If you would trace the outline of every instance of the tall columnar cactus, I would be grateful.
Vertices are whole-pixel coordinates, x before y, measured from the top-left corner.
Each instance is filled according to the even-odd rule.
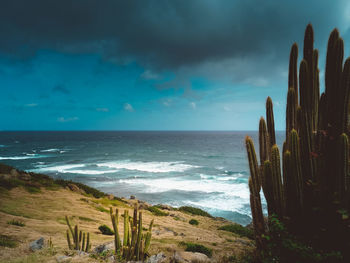
[[[259,237],[265,230],[263,226],[259,193],[261,184],[267,203],[269,215],[275,214],[290,227],[290,231],[295,232],[306,240],[313,240],[321,247],[329,249],[341,249],[350,258],[350,204],[349,145],[348,138],[350,134],[349,125],[350,95],[350,57],[343,64],[344,54],[344,43],[337,29],[333,30],[328,40],[325,77],[325,91],[320,97],[320,90],[318,62],[318,51],[313,47],[314,35],[312,26],[309,24],[306,29],[304,40],[303,57],[299,69],[299,78],[297,72],[298,48],[296,44],[292,46],[290,54],[286,116],[286,140],[283,145],[282,158],[282,174],[280,166],[280,156],[275,137],[272,99],[268,97],[266,103],[266,113],[267,125],[262,117],[259,123],[260,169],[256,159],[253,141],[247,137],[245,141],[247,150],[250,172],[249,185],[253,220],[256,236],[257,245],[261,248]],[[268,141],[270,147],[266,147]]]
[[[139,260],[143,261],[148,254],[149,249],[152,235],[153,219],[147,231],[144,235],[143,233],[142,216],[142,212],[138,212],[137,206],[135,203],[133,218],[130,218],[128,210],[124,210],[124,222],[123,243],[121,244],[118,225],[119,220],[118,215],[118,210],[116,210],[116,214],[113,214],[112,208],[110,209],[111,213],[111,217],[112,223],[114,229],[115,241],[115,254],[119,255],[125,260],[130,261],[135,260],[139,261]]]
[[[262,164],[267,160],[269,159],[270,150],[271,146],[270,148],[269,136],[267,130],[266,123],[263,117],[260,118],[259,127],[259,141],[260,159],[260,164]]]
[[[73,229],[70,223],[68,216],[65,216],[66,223],[69,229],[66,232],[66,236],[67,240],[68,248],[74,250],[78,250],[87,252],[90,250],[91,246],[90,241],[90,237],[89,233],[87,233],[87,237],[86,244],[85,243],[85,233],[79,229],[78,225],[75,225]],[[71,239],[70,234],[72,237],[73,242],[72,244]]]
[[[276,145],[275,131],[274,122],[273,105],[272,100],[269,96],[266,101],[266,114],[267,124],[269,136],[270,146],[272,147],[275,143]]]
[[[245,140],[248,158],[250,167],[251,175],[249,179],[250,199],[251,206],[251,210],[253,217],[253,223],[255,231],[255,237],[256,243],[258,248],[264,248],[264,243],[263,236],[265,232],[265,224],[262,209],[260,195],[261,186],[261,182],[257,160],[253,142],[251,138],[247,136]]]

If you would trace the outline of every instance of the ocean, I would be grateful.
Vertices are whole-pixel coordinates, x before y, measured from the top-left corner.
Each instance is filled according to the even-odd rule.
[[[129,197],[133,194],[137,198],[153,204],[168,204],[175,207],[187,205],[198,207],[209,212],[213,215],[222,217],[244,225],[251,223],[248,182],[249,170],[244,143],[245,136],[249,135],[254,139],[258,155],[257,131],[244,132],[240,131],[228,132],[222,131],[101,131],[77,132],[0,132],[0,162],[17,167],[18,169],[46,174],[56,178],[69,179],[86,184],[108,193],[121,197]],[[276,132],[277,141],[280,146],[284,137],[284,132]],[[266,211],[265,201],[262,205]]]

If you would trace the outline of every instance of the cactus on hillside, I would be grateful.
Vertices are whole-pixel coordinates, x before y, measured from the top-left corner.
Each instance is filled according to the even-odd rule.
[[[110,207],[110,212],[112,223],[114,229],[115,243],[115,254],[120,256],[125,260],[130,261],[135,260],[139,261],[139,260],[143,261],[147,256],[149,256],[148,252],[150,245],[152,235],[153,219],[151,222],[146,234],[143,234],[142,216],[142,212],[138,212],[137,204],[135,204],[133,218],[130,218],[128,210],[124,210],[124,222],[123,243],[121,243],[118,226],[119,218],[118,219],[119,212],[117,208],[115,215]]]
[[[72,250],[78,250],[82,251],[87,252],[90,250],[91,246],[90,241],[90,236],[88,232],[87,234],[86,245],[85,242],[85,238],[86,234],[82,231],[80,230],[79,232],[79,228],[76,224],[73,229],[70,223],[68,216],[65,216],[66,223],[69,229],[66,232],[66,238],[67,240],[68,248]],[[72,236],[73,243],[71,242],[71,238]]]

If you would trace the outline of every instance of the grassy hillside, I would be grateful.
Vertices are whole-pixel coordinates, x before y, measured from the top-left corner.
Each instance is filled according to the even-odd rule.
[[[51,262],[56,262],[56,258],[62,255],[68,255],[73,252],[68,250],[65,234],[67,227],[64,219],[67,214],[73,224],[79,224],[80,229],[90,232],[92,244],[92,249],[96,246],[106,242],[113,241],[113,236],[103,234],[97,229],[102,225],[106,225],[112,228],[109,212],[109,207],[118,208],[122,212],[127,208],[131,215],[134,203],[139,203],[143,216],[144,226],[148,225],[153,218],[155,222],[153,228],[150,255],[162,252],[168,256],[173,255],[175,251],[191,250],[193,244],[204,246],[212,255],[211,260],[219,262],[223,260],[223,257],[230,258],[231,262],[239,262],[234,259],[255,248],[251,240],[236,233],[219,229],[225,229],[225,226],[233,223],[220,218],[214,218],[206,214],[198,215],[198,210],[186,208],[165,210],[160,205],[151,209],[142,201],[121,199],[101,192],[85,185],[61,180],[55,180],[45,175],[26,173],[5,165],[0,164],[0,262]],[[43,236],[47,240],[52,239],[53,249],[47,248],[34,253],[29,251],[29,243]],[[81,257],[74,257],[71,262],[100,262],[102,255],[89,255]],[[189,223],[193,219],[198,221],[198,225]],[[119,222],[119,229],[123,229],[122,222]]]

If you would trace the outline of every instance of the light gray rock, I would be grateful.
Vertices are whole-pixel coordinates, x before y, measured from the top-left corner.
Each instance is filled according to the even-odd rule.
[[[56,257],[56,261],[59,263],[67,263],[71,262],[72,258],[73,257],[66,256],[62,255],[64,256],[58,256]]]
[[[164,252],[161,252],[155,255],[153,255],[147,259],[146,263],[160,263],[165,262],[166,258],[166,256],[162,253]]]
[[[102,253],[106,251],[113,250],[114,248],[114,242],[112,241],[113,242],[108,242],[100,245],[94,248],[93,252],[97,254],[98,254]]]
[[[197,262],[206,263],[211,262],[209,258],[204,254],[198,252],[194,252],[180,251],[181,252],[176,251],[173,256],[172,258],[172,262],[178,263],[182,263]]]
[[[43,237],[40,238],[30,243],[29,247],[31,251],[34,251],[32,252],[42,249],[44,246],[44,241],[45,241]]]

